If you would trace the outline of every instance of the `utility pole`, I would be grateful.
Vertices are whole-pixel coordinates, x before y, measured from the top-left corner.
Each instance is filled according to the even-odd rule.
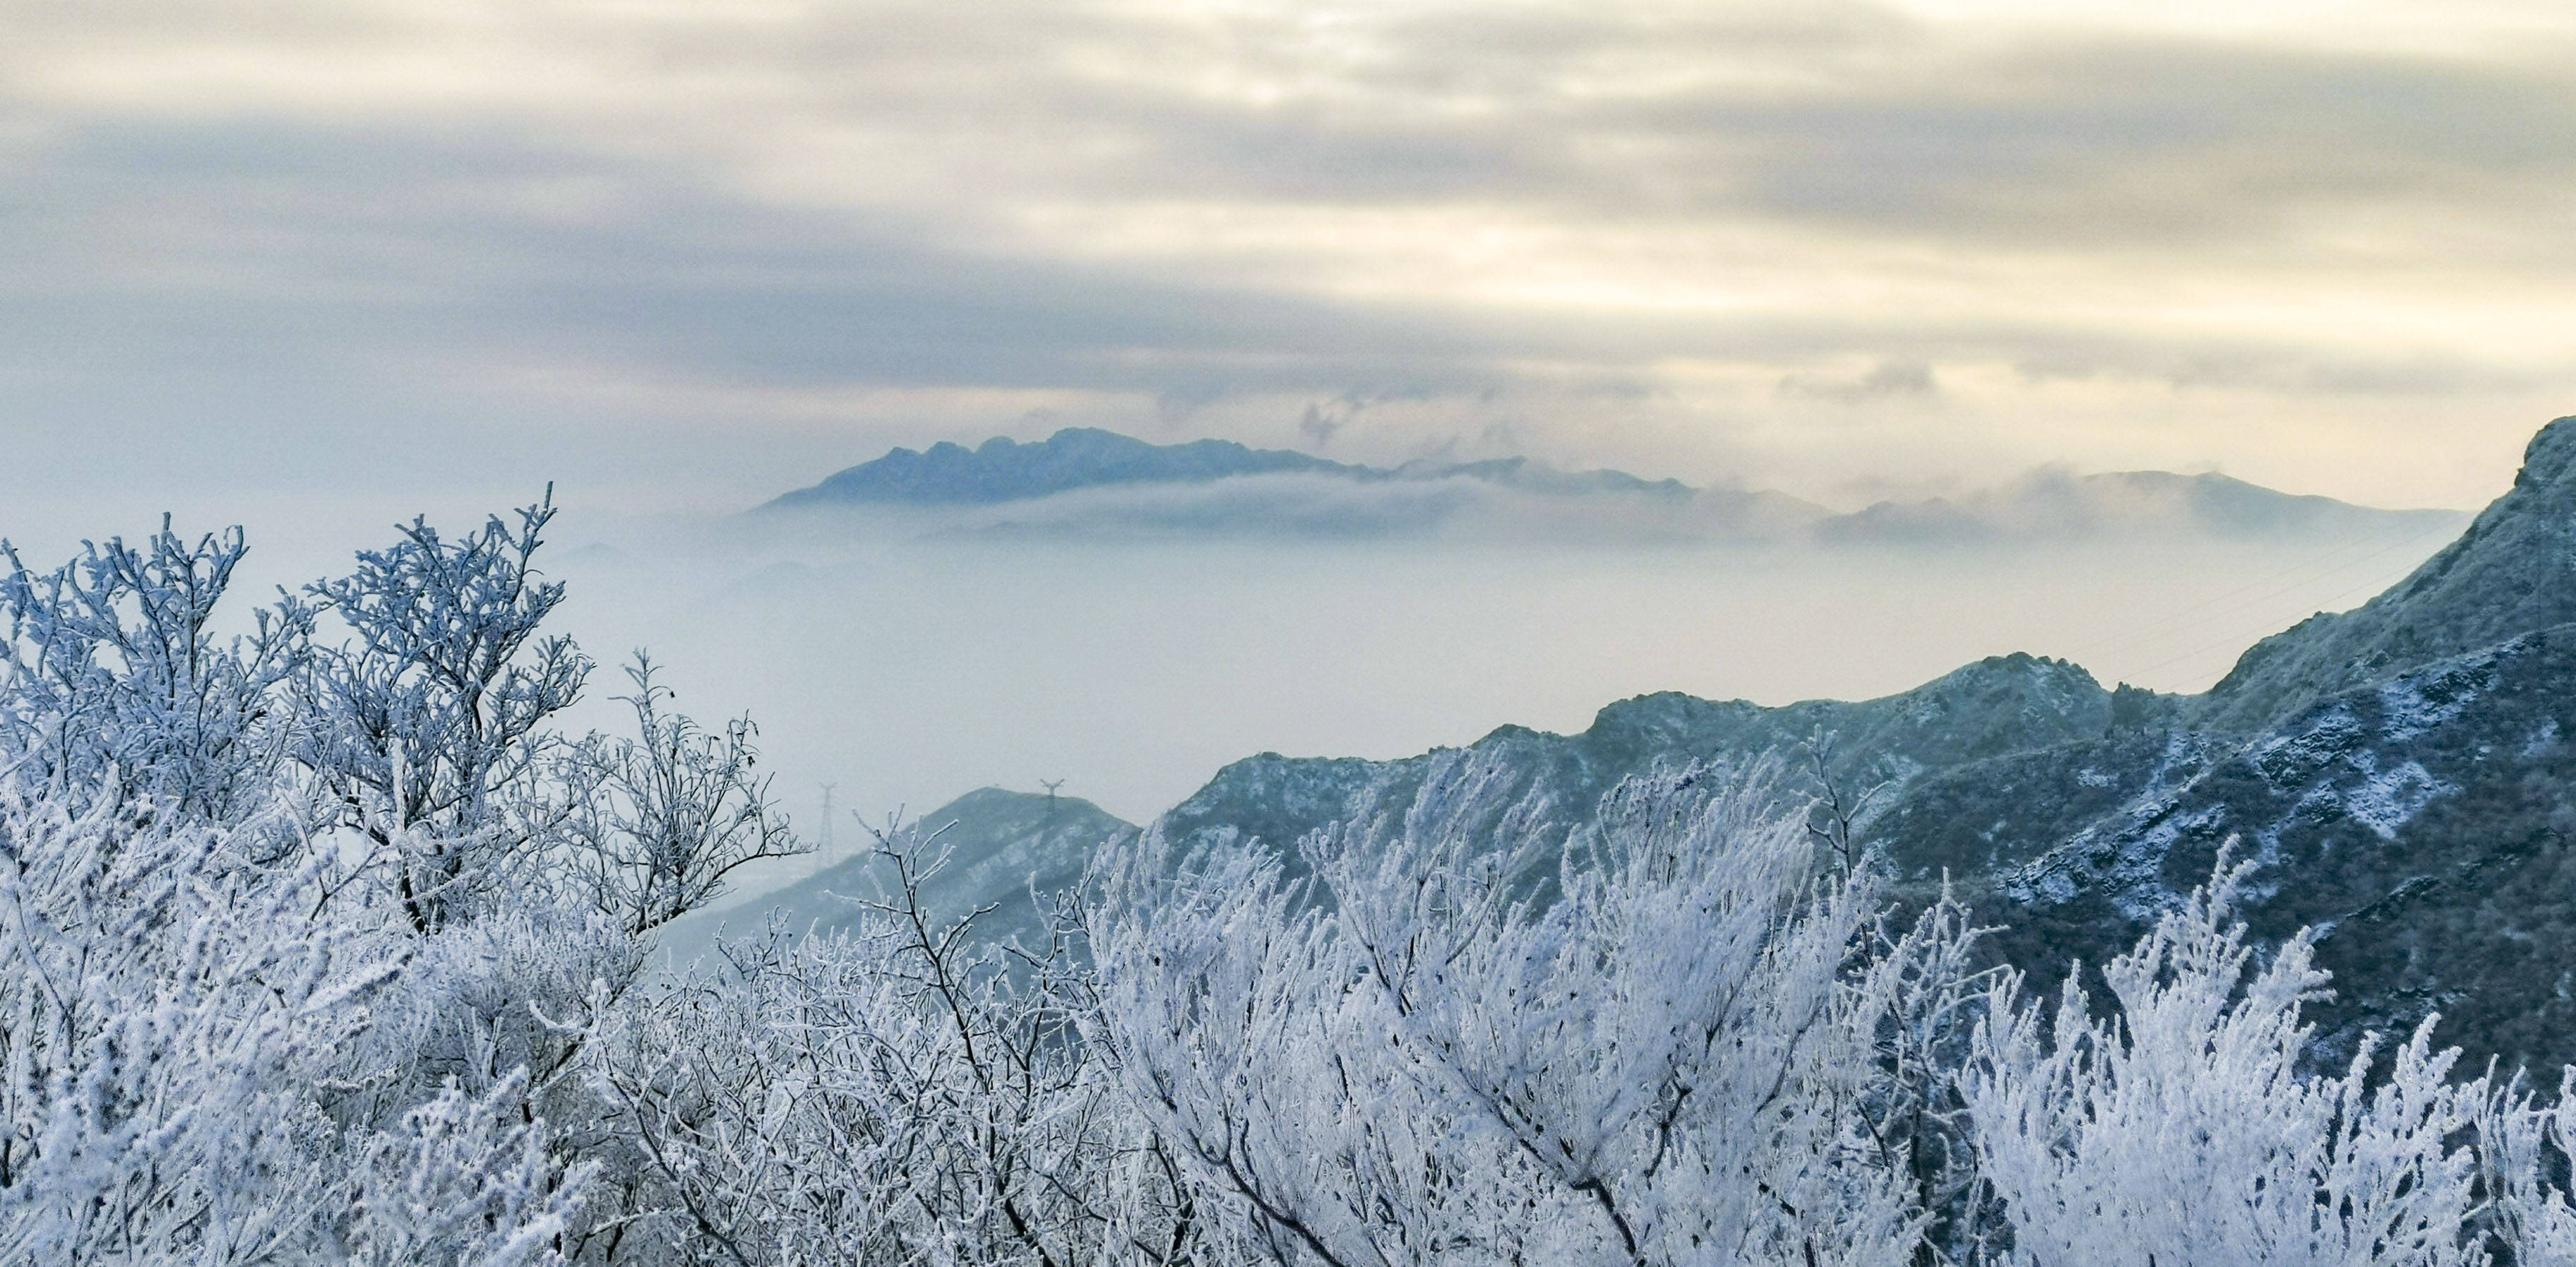
[[[818,842],[818,851],[826,868],[832,865],[835,860],[833,854],[833,794],[837,784],[827,782],[820,784],[822,795],[822,816]]]

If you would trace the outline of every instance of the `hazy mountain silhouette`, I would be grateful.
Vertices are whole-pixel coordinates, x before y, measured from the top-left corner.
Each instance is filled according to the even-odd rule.
[[[945,530],[990,536],[1090,534],[1396,536],[1467,526],[1504,527],[1526,534],[1911,545],[1977,545],[2179,533],[2225,538],[2422,533],[2460,521],[2455,511],[2385,511],[2274,491],[2223,476],[2136,472],[2083,476],[2046,468],[2001,489],[1954,498],[1882,502],[1846,515],[1782,493],[1727,487],[1700,488],[1615,470],[1564,471],[1524,457],[1372,467],[1213,439],[1161,446],[1099,429],[1071,428],[1032,444],[997,437],[972,448],[942,442],[924,451],[901,448],[774,500],[762,512],[899,509],[960,514]]]

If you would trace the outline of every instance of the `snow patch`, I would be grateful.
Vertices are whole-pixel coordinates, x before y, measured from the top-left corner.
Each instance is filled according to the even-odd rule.
[[[2560,728],[2555,717],[2544,718],[2527,738],[2520,751],[2520,757],[2527,761],[2540,757],[2556,747],[2560,739]]]
[[[2035,886],[2038,893],[2053,905],[2062,905],[2074,900],[2077,890],[2073,877],[2061,871],[2052,871],[2043,876]]]
[[[2390,839],[2436,796],[2457,789],[2431,776],[2420,762],[2410,760],[2383,772],[2374,773],[2359,787],[2341,794],[2345,814],[2367,826],[2383,840]]]
[[[2455,694],[2427,695],[2423,683],[2402,679],[2382,687],[2378,695],[2384,710],[2384,737],[2391,742],[2400,742],[2417,737],[2456,717],[2478,695],[2474,689],[2464,689]]]

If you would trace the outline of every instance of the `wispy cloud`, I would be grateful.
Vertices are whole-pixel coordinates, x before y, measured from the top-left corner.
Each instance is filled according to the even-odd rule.
[[[2576,400],[2576,339],[2565,319],[2576,237],[2576,22],[2554,6],[2214,6],[2206,11],[1874,5],[1064,3],[658,6],[157,2],[0,8],[0,376],[14,399],[8,427],[53,481],[153,478],[464,480],[504,456],[594,483],[752,500],[888,445],[1093,422],[1160,437],[1213,432],[1382,460],[1498,434],[1568,465],[1620,464],[1816,490],[1856,478],[1993,477],[2056,458],[2087,467],[2207,467],[2371,501],[2471,504],[2505,474],[2522,434]]]

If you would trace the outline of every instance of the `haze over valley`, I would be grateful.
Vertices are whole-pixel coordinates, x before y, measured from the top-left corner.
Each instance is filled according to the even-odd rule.
[[[2074,658],[2103,679],[2184,691],[2206,687],[2254,640],[2312,612],[2348,606],[2380,590],[2454,535],[2465,517],[2445,512],[2379,512],[2204,478],[2084,477],[2052,468],[1988,493],[1833,511],[1784,496],[1722,488],[1715,514],[1693,504],[1709,494],[1625,472],[1554,492],[1417,467],[1402,478],[1279,472],[1090,483],[1034,495],[919,493],[784,515],[777,509],[591,543],[567,517],[555,569],[575,584],[566,616],[588,646],[652,645],[690,695],[757,716],[791,804],[810,814],[819,782],[840,782],[842,808],[920,811],[986,783],[1029,789],[1049,778],[1136,822],[1179,802],[1224,764],[1255,752],[1392,757],[1470,740],[1505,723],[1579,731],[1604,704],[1656,690],[1768,702],[1889,695],[1985,656],[2020,651]]]

